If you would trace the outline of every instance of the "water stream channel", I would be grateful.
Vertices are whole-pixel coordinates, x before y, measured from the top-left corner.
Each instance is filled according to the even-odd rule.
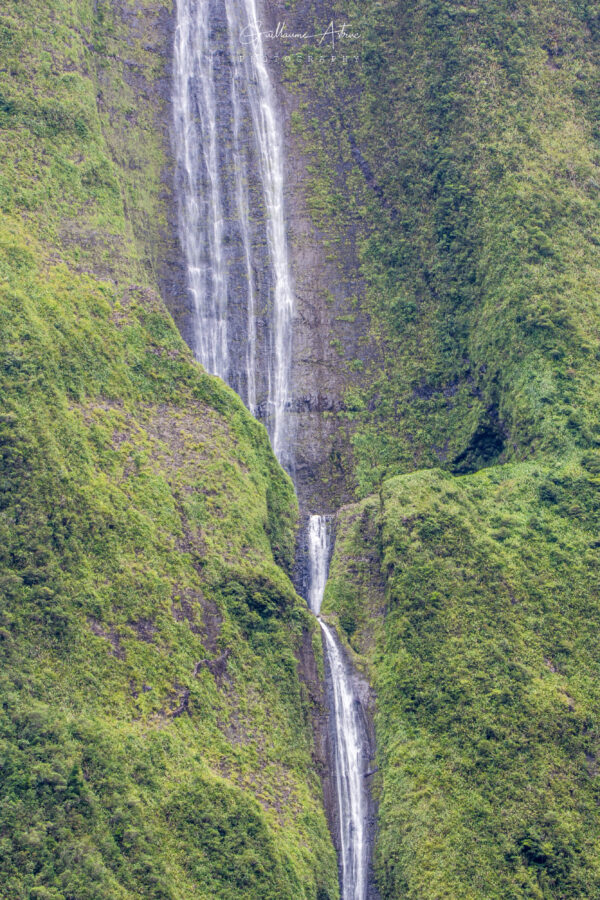
[[[180,239],[185,259],[193,323],[193,349],[199,362],[211,373],[220,376],[238,392],[252,413],[266,425],[277,459],[294,476],[294,442],[290,419],[294,301],[286,235],[283,143],[276,102],[260,34],[260,16],[256,0],[177,0],[177,20],[174,44],[173,109]],[[326,517],[315,514],[308,516],[308,606],[318,618],[322,634],[331,710],[334,779],[336,788],[340,879],[342,900],[366,900],[369,856],[364,728],[350,664],[333,627],[319,617],[331,551],[330,528]]]

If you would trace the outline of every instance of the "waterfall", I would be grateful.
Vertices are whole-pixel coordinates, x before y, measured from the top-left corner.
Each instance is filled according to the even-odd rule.
[[[328,524],[326,517],[318,515],[310,515],[308,525],[308,555],[309,575],[307,601],[310,609],[315,615],[319,614],[326,584],[330,545]]]
[[[188,284],[193,303],[195,318],[193,339],[196,357],[208,371],[227,380],[229,369],[228,365],[227,308],[228,304],[221,174],[217,127],[217,102],[213,52],[211,46],[210,18],[206,13],[204,0],[179,0],[177,7],[177,22],[174,51],[174,120],[176,139],[177,166],[183,182],[178,192],[180,235],[187,264]]]
[[[249,215],[249,198],[247,181],[244,177],[245,164],[242,137],[243,123],[241,97],[244,81],[244,74],[239,59],[239,48],[235,46],[235,20],[231,15],[232,5],[227,5],[229,33],[229,48],[233,66],[231,85],[231,102],[233,110],[233,147],[237,210],[240,224],[247,283],[247,334],[245,359],[247,384],[246,401],[248,408],[253,415],[257,415],[256,382],[256,348],[257,344],[256,323],[256,300],[253,273],[253,265]]]
[[[259,150],[260,168],[267,214],[268,239],[274,282],[271,331],[272,363],[270,370],[268,403],[269,409],[268,423],[274,452],[279,460],[289,465],[291,461],[286,413],[291,400],[290,383],[290,367],[292,351],[292,318],[294,305],[288,257],[285,225],[283,151],[281,134],[278,125],[274,95],[266,65],[255,0],[244,0],[239,3],[244,12],[244,21],[237,20],[237,35],[239,41],[242,30],[253,35],[253,40],[242,45],[249,49],[243,54],[255,137]],[[237,9],[238,3],[233,2],[230,8]]]
[[[340,823],[340,849],[342,876],[342,900],[365,900],[368,866],[366,824],[367,805],[364,780],[365,772],[361,726],[353,684],[339,645],[333,631],[324,622],[320,621],[330,670],[334,697],[336,785]]]
[[[196,357],[209,372],[223,378],[242,396],[251,412],[266,423],[275,455],[289,471],[293,471],[293,436],[290,428],[293,297],[285,227],[283,144],[262,41],[256,0],[176,0],[173,82],[174,134],[180,239],[185,258],[192,313],[192,344]],[[351,670],[334,631],[319,618],[331,687],[335,753],[334,761],[340,828],[342,900],[366,900],[368,860],[366,821],[368,806],[364,780],[366,740]],[[309,520],[309,607],[318,617],[326,582],[331,540],[327,517],[312,515]]]
[[[277,114],[275,98],[266,63],[256,0],[177,0],[173,79],[174,130],[179,206],[179,233],[185,257],[193,317],[192,342],[196,357],[208,371],[221,377],[239,392],[250,410],[266,423],[276,457],[290,471],[293,459],[288,412],[291,403],[290,374],[294,304],[285,226],[283,142]]]
[[[325,656],[331,681],[333,704],[335,763],[335,778],[340,828],[340,857],[342,900],[366,900],[369,853],[367,826],[368,802],[365,783],[366,765],[365,749],[368,745],[351,671],[334,630],[323,621],[319,615],[326,583],[329,558],[330,542],[326,517],[311,515],[308,524],[309,580],[308,599],[309,607],[318,617],[323,636]]]

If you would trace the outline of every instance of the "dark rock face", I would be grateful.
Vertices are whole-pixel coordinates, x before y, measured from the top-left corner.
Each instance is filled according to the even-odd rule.
[[[105,136],[115,159],[130,171],[138,170],[137,189],[147,180],[148,169],[156,167],[160,174],[161,196],[151,198],[152,212],[146,209],[139,195],[132,199],[127,198],[127,211],[145,268],[151,273],[158,284],[163,298],[180,331],[189,344],[191,339],[189,302],[185,261],[182,256],[177,227],[177,203],[174,158],[172,152],[172,55],[175,24],[175,12],[159,0],[138,0],[134,4],[121,0],[114,0],[108,8],[103,2],[101,11],[104,19],[110,17],[113,43],[107,50],[111,60],[110,66],[98,66],[97,77],[100,88],[97,101]],[[152,140],[140,147],[134,136],[139,135],[142,120],[147,133],[152,132]],[[117,72],[123,81],[119,87],[115,79]]]
[[[506,442],[506,428],[499,418],[497,408],[491,405],[472,435],[464,451],[459,454],[452,463],[451,470],[458,475],[463,475],[500,461]]]
[[[281,57],[295,45],[271,42],[266,49],[282,115],[286,160],[286,195],[289,242],[295,291],[296,311],[294,323],[292,373],[295,446],[295,481],[301,509],[308,513],[329,514],[354,498],[355,485],[352,474],[351,424],[343,418],[345,390],[364,380],[363,370],[376,355],[373,345],[366,340],[368,321],[362,304],[363,284],[360,274],[355,229],[351,223],[345,228],[343,245],[331,240],[328,231],[317,226],[308,205],[307,186],[311,180],[310,167],[313,161],[307,155],[302,138],[293,128],[293,117],[303,103],[309,105],[312,116],[325,120],[329,110],[320,109],[321,100],[316,92],[287,90]],[[269,24],[272,29],[284,18],[290,33],[303,33],[317,15],[317,21],[327,23],[335,17],[328,3],[320,4],[316,14],[310,2],[302,0],[291,10],[282,10],[276,2],[266,3]]]
[[[286,221],[295,300],[291,378],[290,431],[294,436],[292,472],[303,511],[329,513],[354,497],[351,476],[350,429],[340,422],[345,387],[362,376],[348,368],[348,360],[364,361],[373,357],[373,348],[363,343],[368,324],[359,308],[355,315],[348,316],[349,298],[361,294],[361,284],[352,235],[344,249],[332,257],[326,245],[327,235],[316,230],[306,204],[307,160],[291,127],[292,115],[300,100],[284,88],[280,61],[273,45],[264,47],[279,105],[284,143]],[[163,79],[146,89],[156,91],[167,162],[164,169],[166,224],[160,234],[160,252],[156,254],[156,268],[163,297],[185,340],[194,348],[194,317],[179,233],[178,191],[181,187],[181,176],[174,163],[173,109],[171,104],[174,13],[162,12],[160,29],[154,36],[155,51],[163,60]],[[247,167],[254,283],[257,300],[256,341],[257,418],[267,420],[267,381],[272,340],[269,330],[269,299],[272,289],[265,226],[264,202],[249,114],[245,108],[242,134]],[[234,174],[230,143],[223,139],[219,149],[223,178],[223,203],[227,243],[229,383],[246,401],[247,275],[234,196]],[[223,135],[231,134],[231,89],[232,63],[227,45],[224,5],[216,3],[213,9],[215,38],[222,36],[223,51],[217,60],[218,126]],[[282,11],[272,2],[263,8],[265,27],[275,27]],[[300,9],[294,14],[301,24],[304,11]]]

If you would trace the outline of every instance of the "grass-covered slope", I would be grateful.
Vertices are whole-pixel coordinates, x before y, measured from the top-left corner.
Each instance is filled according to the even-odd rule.
[[[324,609],[338,612],[341,627],[368,667],[377,698],[379,829],[375,862],[383,898],[430,898],[594,898],[600,894],[600,833],[598,759],[600,755],[599,594],[600,458],[590,454],[547,471],[533,463],[509,465],[458,478],[434,469],[386,481],[380,496],[343,510]]]
[[[235,394],[195,365],[158,297],[152,275],[153,242],[141,242],[143,210],[152,211],[157,229],[161,218],[161,136],[150,119],[152,68],[119,148],[112,143],[121,109],[106,106],[112,90],[117,97],[121,67],[139,64],[139,46],[131,35],[118,44],[118,31],[101,2],[5,2],[0,13],[1,216],[0,221],[0,649],[0,895],[8,900],[252,898],[336,898],[337,871],[313,766],[308,700],[298,675],[297,653],[313,625],[289,580],[296,510],[292,486],[274,459],[264,429],[249,416]],[[150,2],[129,11],[146,29],[159,4]],[[127,148],[148,162],[143,179]]]

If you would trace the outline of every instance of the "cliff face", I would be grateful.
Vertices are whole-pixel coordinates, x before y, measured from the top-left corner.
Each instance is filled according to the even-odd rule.
[[[284,9],[277,3],[263,4],[264,27],[286,22],[290,33],[322,34],[329,23],[348,22],[353,38],[332,48],[330,40],[267,41],[265,46],[281,108],[287,155],[287,202],[296,299],[292,377],[298,488],[302,509],[329,512],[356,496],[364,496],[390,474],[437,465],[458,473],[547,450],[561,453],[595,443],[595,335],[589,314],[598,285],[594,232],[597,201],[597,20],[590,4],[527,4],[518,11],[505,1],[471,8],[441,3],[319,4],[298,0]],[[192,344],[189,302],[177,234],[170,103],[174,14],[170,3],[96,4],[101,39],[94,57],[101,125],[116,162],[140,261],[157,284],[183,336]],[[87,243],[98,243],[100,230]]]
[[[170,9],[161,3],[5,3],[0,18],[1,68],[0,382],[0,642],[2,661],[1,896],[46,898],[337,897],[337,869],[314,767],[310,696],[299,677],[299,660],[312,652],[313,623],[290,581],[297,509],[291,483],[275,461],[264,429],[253,420],[233,392],[198,369],[166,310],[158,287],[168,283],[179,297],[172,229],[172,191],[168,158],[168,55]]]
[[[315,320],[324,323],[313,356],[329,397],[320,458],[342,466],[331,486],[333,498],[370,492],[387,476],[423,467],[442,466],[458,473],[547,450],[563,453],[575,446],[593,446],[597,412],[595,303],[598,281],[596,237],[598,190],[598,24],[593,5],[497,2],[467,6],[451,2],[320,4],[300,0],[280,15],[292,33],[322,33],[329,22],[348,22],[357,39],[336,45],[297,41],[279,47],[282,82],[289,95],[291,171],[299,158],[301,204],[291,204],[309,212],[317,238],[312,240],[315,269],[298,276],[301,308],[305,283],[321,284]],[[305,241],[299,226],[294,240],[300,255]]]
[[[341,158],[338,137],[331,129],[329,120],[347,105],[347,65],[338,70],[340,63],[331,65],[331,45],[326,41],[319,47],[319,35],[337,16],[335,5],[296,2],[283,9],[277,3],[265,3],[266,20],[271,30],[283,25],[291,34],[315,34],[308,42],[278,38],[264,42],[283,116],[287,163],[286,197],[296,305],[292,378],[294,393],[293,411],[296,439],[296,482],[301,511],[331,513],[355,496],[356,484],[351,439],[353,428],[348,412],[348,396],[355,386],[368,384],[367,367],[381,356],[369,328],[369,317],[365,302],[365,285],[360,266],[360,244],[369,226],[355,217],[345,215],[345,189],[355,192],[346,161]],[[328,214],[333,211],[340,217],[335,224]],[[331,79],[330,90],[323,90],[324,81]],[[345,8],[340,15],[349,16]],[[353,59],[351,67],[359,68]]]

